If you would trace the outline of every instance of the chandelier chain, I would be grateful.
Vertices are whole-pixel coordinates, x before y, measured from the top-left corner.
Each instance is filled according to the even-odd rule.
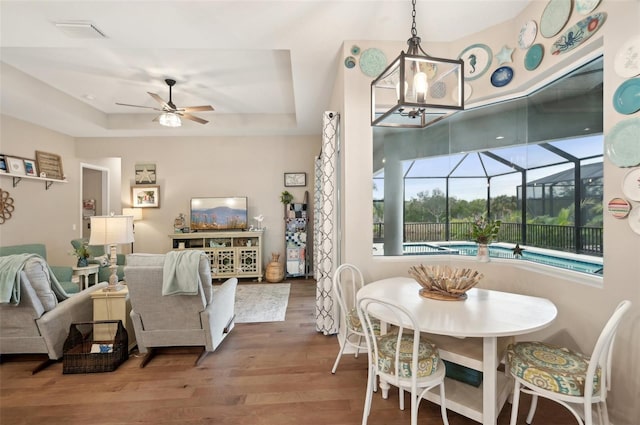
[[[416,37],[417,35],[416,16],[416,0],[412,0],[412,26],[411,31],[412,37]]]

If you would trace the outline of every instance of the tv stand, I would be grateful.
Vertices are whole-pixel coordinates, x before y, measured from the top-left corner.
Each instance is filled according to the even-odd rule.
[[[262,257],[262,241],[263,231],[238,231],[224,231],[170,234],[173,250],[190,249],[196,249],[204,251],[209,257],[210,261],[212,278],[220,279],[233,277],[242,278],[257,278],[258,282],[262,281],[263,272]]]

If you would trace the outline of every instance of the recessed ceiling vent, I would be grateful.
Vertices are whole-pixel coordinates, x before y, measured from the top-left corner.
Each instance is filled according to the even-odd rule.
[[[64,32],[68,36],[74,38],[91,39],[102,38],[106,38],[106,36],[103,32],[90,22],[82,21],[66,21],[64,22],[55,22],[55,26]]]

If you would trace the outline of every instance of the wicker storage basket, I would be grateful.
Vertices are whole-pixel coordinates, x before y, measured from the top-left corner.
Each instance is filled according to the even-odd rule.
[[[106,320],[99,321],[75,323],[71,324],[69,334],[64,344],[63,351],[63,374],[88,373],[107,372],[114,371],[121,364],[128,359],[128,335],[126,330],[120,320]],[[106,327],[109,323],[118,327],[112,340],[95,340],[94,334],[104,334],[104,332],[98,332],[94,330],[95,325]],[[93,344],[112,344],[112,351],[107,353],[92,353],[91,351]],[[83,335],[78,326],[89,330]]]

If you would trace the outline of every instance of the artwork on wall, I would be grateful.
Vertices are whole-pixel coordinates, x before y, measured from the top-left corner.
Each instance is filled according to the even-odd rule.
[[[31,176],[38,176],[36,165],[36,164],[34,160],[25,159],[24,161],[25,173],[26,175]]]
[[[156,184],[156,164],[145,163],[143,164],[135,164],[135,184]]]
[[[132,208],[158,208],[160,204],[159,186],[133,186],[131,190],[132,190]]]
[[[0,189],[0,224],[3,224],[5,221],[10,219],[15,208],[14,205],[14,201],[12,197],[10,197],[9,192]]]
[[[2,173],[6,173],[7,171],[7,167],[6,160],[4,155],[0,155],[0,172]]]
[[[53,179],[63,180],[64,176],[61,157],[56,154],[39,151],[36,151],[36,157],[37,169],[40,173],[39,176],[48,178]]]
[[[301,187],[306,186],[306,172],[292,172],[290,173],[284,173],[284,183],[285,187],[294,187],[299,186]]]
[[[20,175],[25,175],[25,167],[24,160],[21,158],[12,157],[8,157],[6,158],[8,169],[8,171],[13,174]]]

